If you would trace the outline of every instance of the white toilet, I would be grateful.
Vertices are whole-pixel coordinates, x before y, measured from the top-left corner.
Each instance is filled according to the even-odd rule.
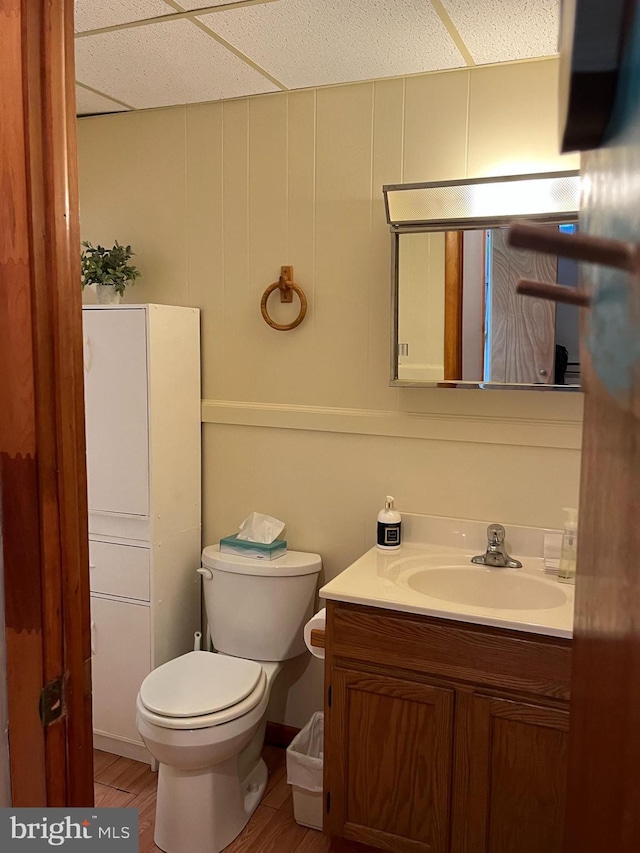
[[[271,689],[283,661],[306,652],[302,628],[312,614],[321,559],[318,555],[292,551],[272,561],[262,561],[220,552],[218,545],[205,548],[202,555],[205,607],[216,653],[192,651],[157,668],[143,681],[137,699],[137,727],[151,755],[159,762],[155,844],[166,853],[216,853],[226,847],[242,830],[262,798],[267,780],[267,769],[261,757],[266,723],[266,712]]]

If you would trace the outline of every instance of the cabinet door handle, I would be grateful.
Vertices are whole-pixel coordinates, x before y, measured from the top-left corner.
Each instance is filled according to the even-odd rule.
[[[91,652],[92,656],[96,654],[96,630],[95,621],[91,619],[90,628],[90,640]]]
[[[88,336],[84,338],[84,368],[87,373],[91,371],[92,355],[91,346],[89,337]]]

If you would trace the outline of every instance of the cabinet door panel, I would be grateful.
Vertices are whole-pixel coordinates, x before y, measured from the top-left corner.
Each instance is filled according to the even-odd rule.
[[[149,514],[149,471],[146,317],[143,309],[127,309],[109,310],[92,309],[83,311],[85,358],[85,400],[88,476],[88,499],[90,511],[110,512],[145,516]]]
[[[332,675],[333,700],[328,722],[329,786],[331,802],[327,826],[331,834],[401,853],[444,853],[448,848],[449,801],[451,776],[453,697],[452,691],[398,679],[334,669]]]
[[[567,761],[568,711],[461,693],[457,703],[452,849],[462,853],[562,853]]]
[[[140,685],[151,669],[150,610],[148,606],[92,596],[91,603],[93,707],[93,728],[97,733],[139,743],[143,743],[135,726],[135,704]]]

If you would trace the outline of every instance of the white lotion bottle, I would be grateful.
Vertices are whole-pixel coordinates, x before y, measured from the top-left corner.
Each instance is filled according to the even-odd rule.
[[[383,551],[396,551],[400,549],[401,545],[401,515],[395,508],[395,502],[393,496],[386,496],[384,509],[379,512],[377,519],[377,548]]]
[[[578,524],[577,519],[578,511],[574,508],[563,508],[563,511],[567,513],[562,540],[558,576],[558,582],[575,584],[577,556],[577,530]]]

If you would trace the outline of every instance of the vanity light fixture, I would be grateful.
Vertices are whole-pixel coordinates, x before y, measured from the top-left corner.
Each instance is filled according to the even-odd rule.
[[[509,223],[518,218],[547,223],[565,222],[575,218],[580,205],[580,176],[578,171],[561,172],[459,180],[446,182],[387,185],[383,187],[387,219],[392,231],[474,229],[490,223],[491,227]]]

